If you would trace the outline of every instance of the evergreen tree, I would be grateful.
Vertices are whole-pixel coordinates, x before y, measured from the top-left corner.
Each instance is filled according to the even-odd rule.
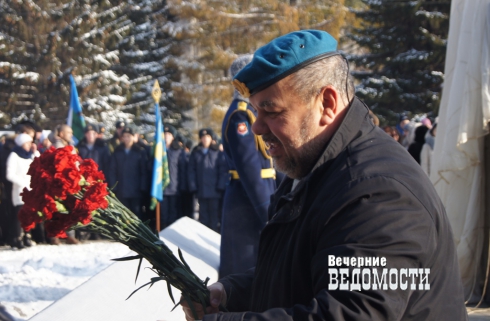
[[[348,58],[355,63],[356,70],[352,73],[358,82],[355,94],[365,101],[379,117],[382,124],[396,123],[399,113],[406,112],[417,114],[425,113],[435,115],[439,105],[442,86],[449,21],[450,1],[446,0],[422,1],[376,0],[362,0],[367,5],[365,9],[352,9],[356,17],[361,20],[360,28],[354,28],[346,35],[360,47],[360,54],[350,55]]]
[[[345,12],[342,0],[320,1],[281,1],[265,0],[231,1],[218,0],[187,2],[176,1],[169,1],[169,14],[177,18],[168,21],[165,27],[184,51],[184,55],[180,57],[179,65],[183,73],[179,83],[174,83],[174,92],[179,98],[179,104],[192,106],[193,116],[197,121],[192,129],[195,134],[200,127],[211,127],[219,133],[221,130],[221,122],[232,97],[233,89],[228,69],[234,59],[240,54],[251,53],[274,38],[295,30],[312,28],[326,30],[338,37],[344,22]]]
[[[28,1],[16,2],[0,0],[0,16],[6,23],[0,26],[0,96],[5,97],[1,102],[0,126],[8,128],[14,123],[26,118],[39,122],[47,129],[65,121],[68,113],[69,89],[68,74],[73,74],[76,81],[84,115],[89,122],[103,122],[110,131],[118,118],[130,119],[144,132],[153,131],[154,120],[151,90],[155,79],[159,81],[163,94],[160,103],[166,120],[180,127],[183,119],[181,110],[185,110],[186,104],[178,105],[174,102],[172,84],[180,79],[180,67],[177,59],[180,55],[179,45],[173,45],[174,38],[165,31],[164,27],[167,21],[166,1],[135,0],[131,1],[106,0],[90,1],[86,0],[38,1]]]
[[[129,79],[126,75],[119,75],[110,69],[119,59],[113,49],[117,38],[124,34],[124,26],[128,24],[129,20],[117,16],[125,2],[115,3],[108,1],[97,1],[91,4],[86,1],[45,1],[0,1],[0,17],[9,23],[0,25],[0,65],[8,66],[0,71],[0,95],[11,98],[3,102],[3,108],[10,117],[12,123],[27,118],[40,122],[46,129],[65,122],[68,113],[69,87],[68,74],[73,73],[78,84],[79,95],[84,104],[84,113],[89,120],[106,121],[107,113],[111,114],[109,118],[114,118],[115,106],[124,104],[128,95]]]
[[[162,93],[160,105],[164,122],[171,123],[182,132],[182,121],[188,119],[182,114],[189,106],[176,104],[173,91],[172,84],[180,80],[180,71],[175,61],[181,54],[181,49],[178,45],[174,45],[174,38],[163,28],[168,20],[168,13],[166,1],[135,1],[132,5],[128,6],[126,14],[132,25],[128,34],[117,43],[117,50],[119,54],[119,63],[112,68],[120,73],[129,75],[132,94],[125,106],[121,107],[124,111],[135,115],[134,120],[143,132],[153,131],[155,122],[153,109],[154,103],[151,93],[155,80],[158,80]]]
[[[69,87],[68,74],[74,74],[84,114],[88,122],[103,122],[109,131],[118,118],[129,118],[144,131],[153,131],[154,118],[151,89],[156,78],[159,82],[163,93],[160,103],[165,122],[173,123],[183,133],[188,135],[200,127],[212,127],[219,132],[222,118],[232,96],[228,67],[238,54],[251,53],[272,39],[293,30],[312,28],[327,30],[338,37],[345,14],[343,0],[317,1],[293,1],[281,2],[270,0],[230,1],[216,0],[202,1],[128,0],[64,0],[14,1],[0,0],[0,19],[4,22],[0,27],[0,125],[8,129],[11,124],[26,118],[39,122],[47,129],[64,122],[68,113]],[[194,110],[188,115],[197,120],[196,128],[182,128],[182,122],[187,119],[186,110]]]

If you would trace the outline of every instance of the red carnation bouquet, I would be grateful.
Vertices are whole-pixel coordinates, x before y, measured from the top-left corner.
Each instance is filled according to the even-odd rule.
[[[180,260],[175,257],[171,251],[147,225],[121,203],[110,190],[105,182],[104,174],[99,171],[96,163],[90,159],[83,160],[74,150],[72,146],[57,149],[53,147],[45,152],[39,157],[35,158],[30,167],[28,173],[31,177],[30,190],[24,189],[21,195],[25,204],[19,212],[19,219],[23,228],[27,231],[35,227],[37,223],[44,222],[45,229],[49,237],[66,237],[66,230],[81,228],[99,234],[126,245],[139,255],[114,260],[121,261],[139,259],[138,273],[143,258],[149,261],[152,265],[152,269],[158,276],[133,292],[130,296],[143,287],[162,280],[166,280],[170,297],[175,302],[170,289],[170,284],[182,292],[182,296],[189,304],[193,308],[191,301],[200,303],[205,307],[209,306],[209,292],[207,288],[208,278],[204,281],[194,274],[184,260],[179,248]]]

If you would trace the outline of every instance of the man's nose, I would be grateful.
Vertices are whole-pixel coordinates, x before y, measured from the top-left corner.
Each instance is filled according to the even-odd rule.
[[[266,124],[263,120],[263,118],[259,113],[253,125],[252,126],[252,130],[255,135],[262,135],[268,133],[268,128]]]

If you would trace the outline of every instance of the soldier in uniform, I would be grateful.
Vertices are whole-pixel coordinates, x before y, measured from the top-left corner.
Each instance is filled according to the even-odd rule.
[[[84,130],[84,138],[78,143],[77,147],[79,155],[84,159],[90,159],[94,160],[97,164],[99,169],[107,176],[110,159],[110,153],[108,148],[106,142],[99,138],[98,137],[98,132],[99,128],[94,124],[87,124]]]
[[[97,138],[104,139],[105,134],[106,130],[106,128],[104,124],[103,123],[99,123],[101,124],[98,124],[98,130],[99,128]]]
[[[189,190],[196,194],[199,204],[199,221],[211,229],[218,231],[218,215],[221,192],[225,189],[226,183],[226,162],[223,155],[216,144],[212,144],[213,130],[205,128],[199,131],[200,144],[192,151],[189,162],[187,175],[188,175]]]
[[[182,172],[182,175],[179,175],[179,188],[181,199],[181,205],[182,207],[181,212],[182,216],[186,216],[194,219],[194,214],[195,202],[193,193],[189,190],[189,186],[187,178],[187,171],[191,152],[193,145],[191,139],[184,139],[184,147],[181,155],[182,159],[182,164],[181,168]]]
[[[148,163],[147,153],[144,149],[134,142],[134,134],[132,128],[123,128],[121,136],[122,142],[115,150],[111,157],[107,180],[110,187],[113,187],[113,191],[121,202],[140,218],[142,218],[141,204],[149,185],[148,182],[148,173],[147,169]]]
[[[120,145],[121,141],[121,134],[126,125],[125,121],[121,120],[120,120],[115,123],[116,130],[112,138],[109,139],[107,143],[108,145],[109,151],[112,153],[110,154],[114,153],[115,149]]]
[[[164,132],[166,147],[170,179],[169,185],[165,188],[163,200],[161,203],[162,207],[161,224],[162,229],[170,225],[182,216],[181,214],[181,210],[179,186],[181,180],[180,176],[184,174],[183,169],[185,166],[184,162],[186,161],[185,157],[182,155],[184,152],[177,139],[177,130],[171,125],[164,125]]]
[[[251,127],[255,119],[255,115],[248,103],[248,99],[241,96],[236,89],[233,100],[224,118],[222,129],[222,139],[225,155],[230,171],[230,181],[226,189],[224,198],[221,231],[221,250],[219,276],[223,277],[229,274],[241,273],[255,266],[258,248],[259,235],[267,220],[267,212],[269,204],[270,196],[274,191],[276,186],[275,179],[275,171],[272,165],[272,160],[267,152],[262,138],[252,133]],[[252,55],[244,55],[237,58],[230,67],[230,73],[233,78],[252,58]]]

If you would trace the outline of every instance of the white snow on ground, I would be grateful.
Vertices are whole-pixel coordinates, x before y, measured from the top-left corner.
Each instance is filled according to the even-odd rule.
[[[0,303],[6,307],[7,311],[19,321],[27,320],[89,279],[114,262],[110,259],[127,256],[130,251],[127,247],[121,244],[107,241],[94,241],[75,245],[38,245],[21,250],[12,250],[8,247],[0,247]]]

